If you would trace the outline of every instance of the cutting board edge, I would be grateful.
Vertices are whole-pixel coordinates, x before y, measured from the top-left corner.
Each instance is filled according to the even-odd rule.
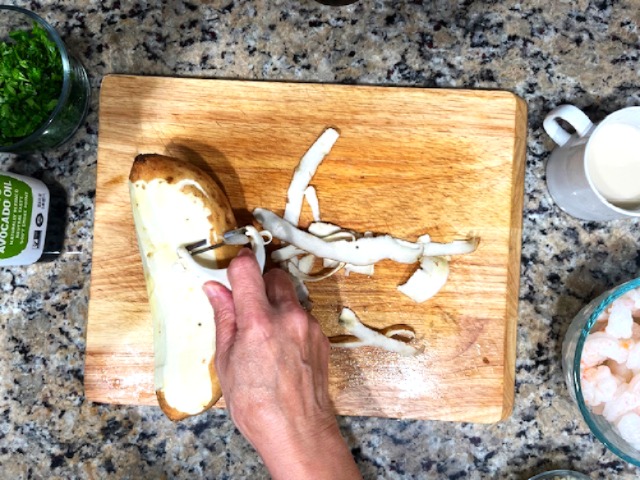
[[[513,411],[515,400],[515,368],[517,343],[518,306],[520,286],[522,235],[522,231],[524,200],[524,178],[526,163],[526,144],[528,128],[528,108],[526,102],[514,93],[516,116],[514,142],[512,178],[512,206],[510,223],[512,227],[509,240],[509,259],[507,271],[508,286],[504,343],[505,361],[503,379],[504,379],[503,404],[501,417],[495,421],[501,421],[509,418]]]
[[[501,413],[501,407],[497,405],[493,407],[487,407],[485,412],[481,414],[476,414],[471,416],[466,413],[452,414],[446,414],[431,416],[418,414],[400,415],[390,414],[386,416],[379,411],[362,411],[357,412],[348,410],[336,411],[334,415],[344,417],[359,417],[376,418],[394,420],[417,420],[426,421],[449,422],[457,423],[461,422],[488,425],[494,424],[502,420]],[[118,398],[110,398],[106,396],[96,395],[85,396],[86,400],[96,404],[109,405],[116,405],[128,407],[143,407],[160,409],[159,405],[154,401],[143,401],[134,405]],[[228,410],[225,405],[220,405],[216,404],[209,410]],[[207,414],[206,411],[199,415]]]
[[[317,82],[305,80],[294,80],[290,79],[284,80],[241,79],[214,77],[186,77],[155,75],[137,75],[112,73],[104,76],[101,82],[99,103],[101,103],[104,92],[111,88],[111,83],[123,79],[135,81],[139,79],[162,81],[174,80],[200,82],[202,81],[235,84],[253,84],[266,86],[271,85],[286,84],[344,88],[345,89],[385,89],[415,91],[427,91],[431,94],[444,96],[456,93],[462,96],[476,97],[480,94],[490,97],[498,97],[513,98],[515,102],[524,104],[526,109],[526,104],[520,96],[508,89],[482,89],[460,88],[428,88],[421,86],[385,84],[361,83],[354,84]],[[519,107],[515,106],[518,111]]]

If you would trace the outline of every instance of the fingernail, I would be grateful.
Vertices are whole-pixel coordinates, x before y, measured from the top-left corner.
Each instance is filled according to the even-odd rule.
[[[207,296],[208,298],[213,299],[218,297],[218,284],[215,282],[210,281],[203,284],[202,288],[204,292]]]
[[[243,247],[238,254],[238,256],[252,256],[254,255],[252,250],[246,247]]]

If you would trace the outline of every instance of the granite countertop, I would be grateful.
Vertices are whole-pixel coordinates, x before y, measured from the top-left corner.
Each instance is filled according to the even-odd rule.
[[[341,428],[366,478],[526,478],[547,469],[570,468],[588,473],[593,479],[638,478],[640,471],[614,456],[592,437],[568,394],[561,374],[560,353],[562,337],[571,319],[584,304],[609,287],[637,276],[640,261],[638,221],[631,220],[600,223],[579,221],[558,210],[545,189],[544,164],[553,145],[541,128],[544,115],[559,103],[580,105],[595,121],[624,106],[640,105],[640,70],[638,65],[640,10],[637,0],[559,1],[524,0],[520,2],[420,0],[401,2],[366,0],[344,8],[323,7],[310,0],[143,1],[5,1],[35,10],[58,29],[71,50],[87,67],[94,93],[87,121],[69,144],[41,155],[0,157],[0,168],[37,176],[67,194],[64,254],[53,261],[0,270],[0,478],[268,478],[259,458],[235,429],[225,411],[213,411],[174,425],[157,408],[98,405],[83,400],[83,367],[91,258],[98,133],[97,102],[101,78],[108,73],[359,83],[420,86],[507,89],[523,97],[529,105],[529,120],[517,354],[515,408],[510,418],[494,425],[340,417]]]

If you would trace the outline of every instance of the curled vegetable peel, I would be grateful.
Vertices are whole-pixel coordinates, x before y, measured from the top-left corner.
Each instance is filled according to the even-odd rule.
[[[455,255],[468,254],[475,251],[479,243],[479,239],[475,237],[464,240],[457,240],[447,243],[442,243],[432,242],[430,239],[426,241],[422,240],[427,236],[423,236],[418,239],[418,241],[424,244],[423,256],[438,256]]]
[[[313,275],[301,269],[292,262],[289,265],[289,269],[292,274],[296,277],[305,282],[317,282],[328,278],[344,268],[344,263],[339,263],[332,267],[326,269]]]
[[[311,209],[313,218],[315,222],[319,222],[321,217],[320,218],[320,213],[319,202],[315,188],[312,186],[308,186],[304,192],[304,197],[309,205]]]
[[[423,257],[420,263],[420,268],[416,270],[406,283],[398,287],[398,290],[418,303],[422,303],[432,297],[443,287],[447,280],[449,272],[449,265],[447,259],[443,257]]]
[[[420,262],[420,267],[405,284],[400,286],[398,290],[420,304],[432,297],[443,287],[447,280],[449,272],[448,260],[443,256],[471,253],[478,247],[478,239],[456,240],[449,243],[441,243],[431,242],[428,235],[420,237],[418,242],[410,242],[387,235],[376,236],[351,234],[351,238],[340,238],[336,236],[347,232],[335,230],[337,226],[321,223],[312,224],[315,232],[329,234],[323,237],[301,230],[269,210],[259,208],[254,210],[254,217],[277,238],[289,244],[273,254],[272,258],[277,261],[286,261],[296,256],[308,253],[323,259],[324,267],[331,268],[344,264],[347,274],[352,271],[369,275],[373,275],[373,264],[386,259],[390,259],[400,263],[413,263]],[[291,268],[292,273],[305,281],[311,279],[305,272],[299,274],[299,269]],[[338,272],[339,268],[330,274]]]
[[[422,255],[424,245],[420,243],[413,243],[386,235],[374,237],[362,237],[353,241],[341,240],[333,242],[328,242],[297,228],[268,209],[256,208],[253,213],[256,220],[262,224],[264,228],[270,231],[274,237],[293,245],[307,252],[319,257],[362,266],[369,265],[385,259],[390,259],[400,263],[416,263]]]
[[[318,138],[302,158],[299,164],[296,168],[287,193],[287,202],[284,217],[287,221],[294,225],[298,224],[304,195],[309,183],[326,155],[328,155],[339,136],[336,130],[329,128]]]
[[[477,247],[479,241],[475,238],[464,240],[457,240],[449,243],[421,242],[411,242],[388,235],[370,236],[362,236],[353,241],[344,240],[329,242],[322,238],[299,229],[269,210],[257,207],[253,212],[254,217],[276,238],[294,246],[301,251],[307,252],[319,257],[360,266],[367,266],[388,259],[401,263],[416,263],[424,256],[436,256],[472,253]]]
[[[413,356],[419,353],[420,350],[392,337],[401,336],[410,340],[415,338],[415,333],[410,329],[404,325],[400,325],[388,327],[384,330],[384,334],[365,325],[361,322],[356,314],[350,308],[343,308],[339,318],[339,324],[345,328],[356,339],[351,339],[343,337],[334,337],[330,338],[332,346],[343,348],[353,348],[365,346],[377,347],[406,356]]]

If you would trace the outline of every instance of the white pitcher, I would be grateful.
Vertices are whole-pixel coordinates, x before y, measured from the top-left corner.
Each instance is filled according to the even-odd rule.
[[[640,107],[628,107],[613,113],[596,125],[577,107],[570,105],[562,105],[551,111],[544,120],[544,130],[558,145],[551,154],[546,166],[547,188],[558,206],[572,216],[586,220],[603,221],[640,216]],[[570,124],[575,130],[574,134],[568,133],[557,121],[561,119]]]

